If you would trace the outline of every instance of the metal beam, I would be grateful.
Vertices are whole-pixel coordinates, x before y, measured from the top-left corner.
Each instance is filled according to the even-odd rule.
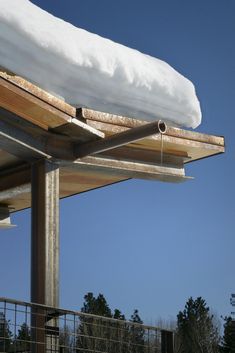
[[[29,184],[25,184],[21,186],[16,186],[9,189],[8,190],[0,191],[0,202],[6,202],[7,200],[11,200],[20,195],[30,193],[31,191],[31,185]]]
[[[110,150],[139,140],[150,136],[156,134],[160,133],[162,134],[166,132],[166,127],[165,123],[159,120],[154,122],[150,123],[127,130],[117,134],[115,134],[104,139],[87,143],[80,145],[75,146],[75,153],[78,159],[92,154],[95,154]]]
[[[158,180],[170,182],[180,182],[192,179],[191,177],[187,177],[184,170],[183,163],[181,165],[171,166],[156,164],[140,163],[114,159],[89,156],[81,159],[78,159],[72,163],[68,161],[58,161],[61,168],[67,168],[72,170],[74,169],[78,171],[93,171],[97,177],[103,173],[111,175],[119,176],[125,178],[133,178],[149,180]]]
[[[163,151],[153,150],[138,147],[134,147],[129,145],[130,146],[125,146],[105,152],[99,154],[99,157],[105,157],[118,160],[123,160],[132,162],[136,162],[154,164],[161,164],[165,166],[183,166],[184,162],[190,161],[190,157],[188,157],[186,153],[178,154],[167,153]]]
[[[21,126],[20,121],[18,127],[14,126],[12,123],[12,119],[13,114],[6,111],[2,108],[0,108],[0,148],[17,157],[23,160],[31,161],[35,159],[44,158],[49,158],[49,155],[45,151],[45,143],[42,139],[38,139],[34,138],[28,133],[24,131]]]
[[[17,157],[23,160],[30,162],[44,158],[50,158],[52,157],[57,158],[70,159],[70,160],[74,159],[73,146],[72,142],[69,141],[68,137],[58,134],[52,132],[46,131],[35,125],[0,107],[0,148]]]
[[[92,171],[97,179],[104,174],[118,175],[122,178],[136,178],[150,180],[160,180],[172,182],[179,182],[187,180],[192,178],[185,176],[184,165],[184,161],[181,157],[175,160],[170,160],[170,165],[168,160],[162,164],[158,160],[158,156],[156,153],[156,160],[158,164],[149,162],[145,163],[140,161],[140,162],[127,161],[115,158],[115,154],[112,158],[92,157],[94,156],[87,157],[73,161],[57,160],[56,161],[61,168],[67,170],[74,170],[79,181],[79,172],[87,171],[88,172]],[[2,202],[15,196],[29,192],[31,187],[30,184],[30,173],[27,165],[23,165],[18,167],[4,171],[5,172],[0,173],[0,201]],[[163,156],[163,161],[168,158]]]
[[[10,215],[10,211],[8,206],[6,205],[1,205],[0,203],[0,229],[3,228],[11,228],[15,226],[11,224]]]
[[[8,168],[4,169],[0,171],[0,194],[1,196],[9,190],[12,190],[18,187],[22,187],[22,186],[30,183],[30,165],[25,163],[23,163],[23,164]]]

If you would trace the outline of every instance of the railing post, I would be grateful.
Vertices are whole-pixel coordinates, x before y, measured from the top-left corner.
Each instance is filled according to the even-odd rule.
[[[161,333],[161,353],[174,353],[174,333],[170,331],[162,330]]]
[[[31,165],[31,184],[32,188],[31,207],[31,302],[34,303],[47,305],[53,307],[59,307],[59,170],[58,165],[47,160],[41,160]],[[52,351],[48,344],[45,331],[45,324],[56,327],[56,318],[46,323],[46,319],[47,315],[43,309],[32,310],[31,324],[34,328],[33,333],[33,339],[40,343],[34,345],[32,351],[39,353],[50,352]],[[53,345],[56,344],[52,352],[57,352],[56,345],[57,347],[56,338],[53,338]]]

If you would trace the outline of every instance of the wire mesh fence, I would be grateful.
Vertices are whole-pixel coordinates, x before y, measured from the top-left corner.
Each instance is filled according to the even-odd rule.
[[[4,352],[39,353],[137,353],[173,353],[173,332],[153,327],[127,321],[120,320],[56,308],[13,300],[4,298],[0,298],[0,353]]]

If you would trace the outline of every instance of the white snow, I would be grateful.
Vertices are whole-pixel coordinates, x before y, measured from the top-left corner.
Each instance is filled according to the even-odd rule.
[[[42,88],[58,96],[63,97],[65,101],[75,106],[81,106],[100,111],[147,120],[153,120],[162,119],[176,125],[195,128],[200,124],[201,120],[200,104],[196,96],[193,84],[164,61],[149,56],[76,27],[60,19],[55,17],[26,0],[0,0],[0,66],[4,67],[38,85]]]

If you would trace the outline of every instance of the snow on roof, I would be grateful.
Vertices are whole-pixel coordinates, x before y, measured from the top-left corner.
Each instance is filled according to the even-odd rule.
[[[164,61],[149,56],[76,27],[46,12],[27,0],[0,0],[0,65],[38,85],[42,88],[62,98],[67,102],[75,106],[86,107],[96,110],[146,120],[155,120],[159,118],[177,125],[196,128],[201,122],[200,105],[195,93],[195,89],[193,84]]]

